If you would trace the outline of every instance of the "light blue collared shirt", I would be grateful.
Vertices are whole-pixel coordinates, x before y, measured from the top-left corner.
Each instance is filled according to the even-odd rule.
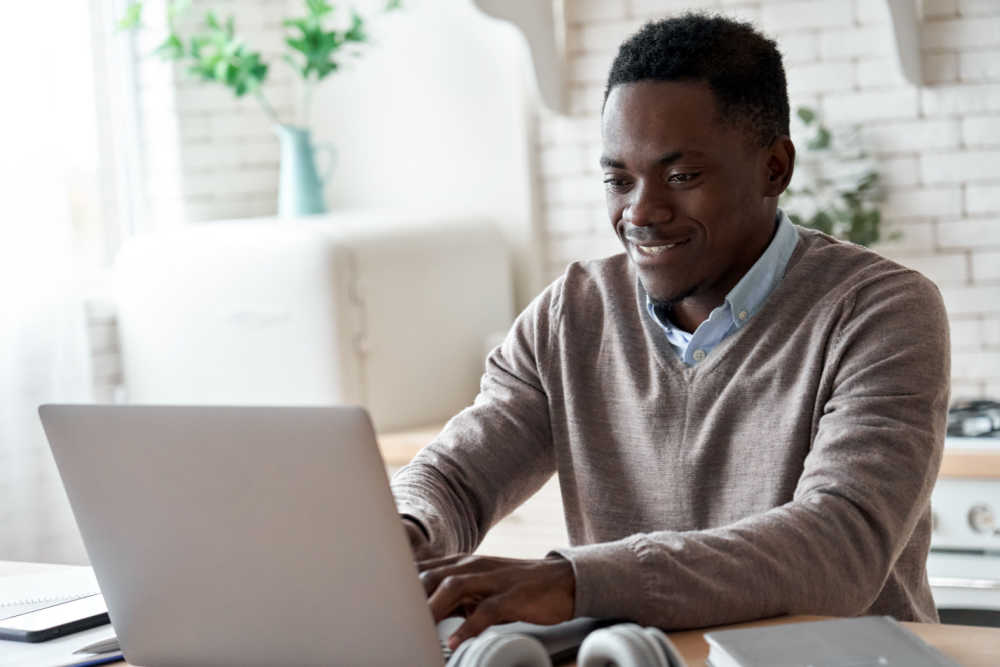
[[[687,365],[692,366],[703,360],[725,338],[742,327],[750,320],[782,278],[799,239],[798,231],[785,214],[779,208],[777,219],[777,230],[770,244],[761,256],[727,295],[724,303],[714,309],[706,320],[699,325],[693,333],[686,332],[677,327],[667,318],[658,317],[648,296],[646,302],[648,313],[661,328],[680,359]]]

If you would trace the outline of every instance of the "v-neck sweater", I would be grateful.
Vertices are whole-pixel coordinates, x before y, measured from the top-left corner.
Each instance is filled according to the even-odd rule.
[[[904,620],[930,622],[938,619],[925,570],[931,526],[929,499],[940,465],[946,424],[950,367],[947,317],[939,291],[930,280],[871,251],[802,227],[784,277],[751,321],[721,342],[703,362],[690,368],[679,359],[645,309],[646,296],[626,255],[573,264],[518,317],[505,341],[488,357],[479,395],[391,481],[398,509],[424,525],[435,553],[473,552],[491,526],[533,494],[554,473],[558,475],[571,547],[553,551],[571,562],[576,576],[575,615],[622,618],[665,628],[701,627],[787,614],[850,615],[885,614]]]

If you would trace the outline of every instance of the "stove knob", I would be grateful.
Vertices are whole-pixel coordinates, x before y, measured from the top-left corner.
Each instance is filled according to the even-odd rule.
[[[977,504],[970,509],[968,515],[968,522],[973,531],[980,534],[992,535],[997,533],[995,515],[991,507],[985,504]]]

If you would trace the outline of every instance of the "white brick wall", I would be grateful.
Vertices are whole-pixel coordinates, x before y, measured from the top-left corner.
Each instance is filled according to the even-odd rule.
[[[880,251],[925,273],[940,285],[951,317],[954,348],[953,396],[1000,395],[1000,3],[995,0],[922,0],[923,19],[920,27],[924,86],[910,86],[899,73],[891,46],[890,23],[885,3],[880,0],[610,0],[565,0],[573,108],[570,116],[542,115],[538,139],[549,275],[556,276],[569,260],[618,250],[604,211],[596,157],[599,153],[599,102],[603,79],[620,42],[644,22],[692,8],[731,13],[751,21],[777,40],[784,56],[792,105],[818,105],[830,124],[860,123],[866,148],[875,156],[888,191],[883,209],[886,231],[899,230],[903,237],[880,245]]]

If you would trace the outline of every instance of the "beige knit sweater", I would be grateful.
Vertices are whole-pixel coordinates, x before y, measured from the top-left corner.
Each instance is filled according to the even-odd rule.
[[[514,509],[555,473],[559,476],[571,546],[557,551],[571,561],[576,575],[576,616],[622,617],[666,628],[697,627],[786,614],[888,614],[902,620],[937,620],[925,570],[930,534],[929,496],[941,461],[950,380],[948,326],[940,294],[928,279],[862,248],[803,229],[783,279],[751,321],[724,341],[698,366],[685,367],[646,311],[642,290],[625,255],[572,265],[521,314],[504,343],[489,356],[479,396],[391,482],[400,512],[417,518],[428,531],[436,553],[474,551],[490,526]]]

